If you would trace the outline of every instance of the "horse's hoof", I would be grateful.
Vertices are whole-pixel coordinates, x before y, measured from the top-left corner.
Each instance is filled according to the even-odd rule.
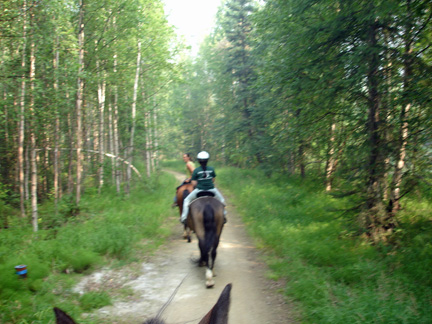
[[[189,235],[187,238],[187,242],[190,243],[191,243],[191,238]]]
[[[208,269],[206,269],[206,287],[208,288],[212,288],[214,285],[215,284],[213,280],[213,274],[212,270]]]

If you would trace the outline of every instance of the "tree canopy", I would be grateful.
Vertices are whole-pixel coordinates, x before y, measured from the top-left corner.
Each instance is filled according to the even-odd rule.
[[[1,191],[12,197],[20,196],[21,215],[37,217],[37,204],[53,196],[56,201],[66,194],[74,196],[78,206],[82,189],[91,184],[100,190],[107,184],[115,185],[118,193],[129,193],[135,177],[149,176],[157,167],[160,156],[173,157],[183,152],[210,151],[215,160],[239,167],[259,167],[266,175],[279,174],[317,178],[327,192],[351,198],[351,207],[364,230],[371,238],[377,238],[395,229],[402,199],[415,188],[430,184],[431,156],[431,3],[423,0],[342,2],[338,1],[226,0],[220,8],[215,28],[202,44],[197,57],[190,57],[177,41],[172,27],[167,22],[162,3],[154,0],[106,0],[102,1],[76,0],[52,1],[8,0],[1,3],[2,17],[0,21],[1,75],[0,163]],[[145,172],[133,164],[145,160]]]

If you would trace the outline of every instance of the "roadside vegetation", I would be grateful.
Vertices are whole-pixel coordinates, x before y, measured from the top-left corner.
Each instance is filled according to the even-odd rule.
[[[240,170],[236,168],[218,168],[218,183],[222,186],[225,195],[235,206],[237,212],[241,214],[251,235],[256,239],[258,245],[267,252],[267,262],[271,270],[268,277],[287,282],[283,292],[299,311],[300,323],[432,323],[432,278],[430,274],[432,267],[432,216],[431,195],[430,188],[421,188],[407,199],[400,217],[398,229],[387,242],[374,245],[362,237],[361,227],[354,222],[355,214],[348,211],[351,201],[336,198],[324,193],[321,182],[283,176],[266,177],[258,170]]]
[[[0,323],[54,323],[53,305],[62,308],[75,318],[80,318],[80,314],[108,305],[112,302],[108,291],[92,291],[81,295],[73,291],[73,287],[83,275],[105,266],[121,266],[141,259],[161,245],[170,234],[169,226],[165,226],[169,212],[168,206],[176,183],[172,176],[155,173],[152,178],[136,185],[129,196],[118,196],[114,188],[108,188],[99,195],[96,189],[87,189],[82,201],[79,215],[75,215],[75,204],[66,197],[62,201],[57,213],[53,208],[53,203],[41,206],[39,216],[39,231],[34,233],[28,219],[22,219],[13,215],[13,210],[9,209],[9,228],[0,230]],[[28,268],[28,275],[26,279],[18,279],[14,267],[24,263]],[[80,320],[80,323],[98,323],[89,318]]]

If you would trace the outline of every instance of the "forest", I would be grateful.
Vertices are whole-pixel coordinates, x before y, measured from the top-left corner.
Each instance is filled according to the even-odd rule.
[[[193,55],[169,23],[161,0],[2,0],[0,6],[0,269],[4,270],[17,260],[9,258],[14,235],[21,231],[32,240],[47,240],[83,217],[88,221],[97,205],[89,205],[89,198],[134,202],[143,191],[162,200],[160,189],[169,182],[162,171],[185,152],[197,153],[202,150],[210,152],[212,161],[222,168],[222,186],[240,200],[246,214],[250,203],[245,201],[252,188],[269,188],[262,205],[255,208],[286,222],[291,217],[264,204],[281,200],[280,209],[298,199],[301,206],[308,198],[307,189],[332,200],[329,219],[338,220],[338,236],[360,245],[366,245],[392,259],[385,264],[393,270],[410,261],[415,269],[408,287],[428,282],[426,271],[432,259],[432,189],[432,2],[427,0],[334,1],[326,0],[223,0],[219,9],[214,29],[203,41],[197,54]],[[406,296],[417,302],[413,316],[387,322],[402,323],[427,323],[432,292],[422,285],[419,294]],[[124,248],[99,247],[98,254],[121,256]],[[325,320],[305,311],[305,322],[332,323],[331,316]],[[11,293],[0,294],[0,310],[10,308]],[[266,220],[249,216],[258,234]],[[22,323],[22,316],[2,318],[5,323]],[[284,190],[287,196],[267,197],[272,192],[282,195]],[[8,290],[9,285],[0,280],[0,288]],[[39,291],[38,284],[29,291]],[[87,257],[96,258],[93,250]],[[163,236],[164,230],[154,230]]]

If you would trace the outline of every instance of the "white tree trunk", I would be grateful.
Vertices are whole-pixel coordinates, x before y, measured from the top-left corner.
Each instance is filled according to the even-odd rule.
[[[76,185],[76,204],[79,205],[81,197],[81,192],[82,170],[83,160],[82,147],[83,143],[82,116],[83,94],[84,88],[84,81],[82,77],[82,73],[84,72],[84,8],[84,0],[80,0],[79,13],[79,33],[78,38],[79,60],[78,64],[79,64],[78,72],[77,87],[76,109],[77,127],[76,131],[77,141],[76,146],[77,146]]]
[[[150,126],[150,114],[147,110],[144,113],[144,120],[145,142],[145,153],[146,169],[146,173],[148,178],[150,177],[152,172],[151,153],[151,140],[150,131],[151,133]],[[147,99],[146,94],[144,90],[144,86],[143,83],[141,87],[142,88],[142,92],[141,94],[143,103],[147,103]]]
[[[36,59],[35,54],[35,45],[33,37],[31,41],[30,66],[30,111],[32,118],[30,130],[31,152],[31,197],[32,215],[32,219],[33,231],[36,232],[38,231],[38,217],[37,194],[37,184],[38,180],[37,173],[36,148],[36,140],[35,129],[37,125],[35,115],[35,101],[34,97],[35,93],[35,63]],[[33,22],[35,14],[31,13],[31,21]]]
[[[120,150],[119,136],[118,125],[119,118],[118,105],[118,87],[116,83],[114,86],[114,105],[113,128],[113,141],[114,155],[118,157]],[[118,195],[121,191],[121,172],[118,160],[116,158],[114,162],[115,164],[114,168],[115,172],[115,177],[116,189]],[[115,80],[117,80],[117,54],[115,51],[114,56],[114,65],[113,69],[114,75]],[[114,29],[116,32],[117,28],[116,21],[116,17],[114,15],[113,20]]]
[[[136,66],[135,82],[134,83],[133,96],[131,116],[132,122],[131,128],[130,139],[128,154],[128,158],[129,164],[127,168],[127,176],[126,193],[129,194],[130,192],[131,170],[130,166],[133,162],[134,140],[135,129],[136,119],[136,109],[138,89],[140,72],[141,54],[141,44],[139,40],[138,45],[138,50]]]
[[[146,142],[146,163],[147,177],[150,177],[152,172],[151,155],[151,140],[150,136],[149,117],[149,112],[146,112],[145,115],[145,122]]]
[[[336,124],[333,122],[331,126],[331,131],[328,156],[328,160],[326,170],[326,191],[331,191],[332,187],[332,180],[336,162],[335,159],[336,159],[335,154],[335,136]]]
[[[153,151],[153,155],[154,169],[157,169],[158,165],[159,167],[158,150],[158,129],[157,125],[158,119],[157,117],[158,113],[158,108],[157,104],[154,105],[153,114],[153,132],[154,136],[153,143],[154,146]]]
[[[24,164],[25,164],[24,169],[24,197],[27,202],[30,198],[29,184],[30,172],[31,165],[30,164],[30,152],[31,148],[30,143],[30,139],[29,137],[29,141],[25,147],[25,151]]]
[[[60,175],[60,170],[59,166],[60,156],[60,152],[59,148],[60,144],[60,119],[59,106],[57,105],[56,115],[55,120],[55,125],[54,144],[55,148],[54,153],[54,188],[54,198],[56,210],[58,206],[58,201],[60,197],[60,181],[59,183]],[[56,39],[54,51],[53,65],[54,73],[54,84],[53,84],[55,99],[58,103],[59,93],[58,69],[59,61],[59,51],[58,46],[59,42],[59,38],[57,35]]]
[[[119,120],[118,101],[118,88],[116,85],[114,88],[115,93],[114,96],[114,117],[113,121],[114,149],[114,154],[119,157],[120,147],[119,135],[118,124]],[[115,167],[116,187],[117,194],[120,194],[121,188],[121,172],[119,163],[117,159],[116,159],[115,163]]]
[[[105,110],[106,74],[99,72],[98,92],[99,118],[99,160],[99,166],[98,170],[99,178],[99,184],[98,191],[100,195],[104,182],[104,155],[105,151],[104,142],[104,110]],[[99,61],[97,62],[98,70],[100,67]]]
[[[21,217],[26,217],[25,204],[25,192],[24,161],[25,121],[25,106],[26,84],[25,76],[26,58],[27,27],[27,1],[25,0],[23,2],[23,43],[21,64],[22,74],[21,83],[20,106],[19,126],[18,145],[18,165],[19,181],[20,201]]]
[[[110,101],[108,104],[108,136],[109,150],[113,155],[115,154],[114,149],[114,144],[113,123],[113,111],[112,104]],[[111,159],[111,168],[112,182],[114,185],[116,179],[115,174],[115,159],[113,156]]]
[[[73,192],[73,153],[72,149],[69,153],[68,166],[68,174],[67,191],[70,196]],[[75,146],[73,132],[73,123],[72,118],[70,113],[69,112],[67,116],[68,130],[68,134],[70,141],[70,146],[73,147]]]

